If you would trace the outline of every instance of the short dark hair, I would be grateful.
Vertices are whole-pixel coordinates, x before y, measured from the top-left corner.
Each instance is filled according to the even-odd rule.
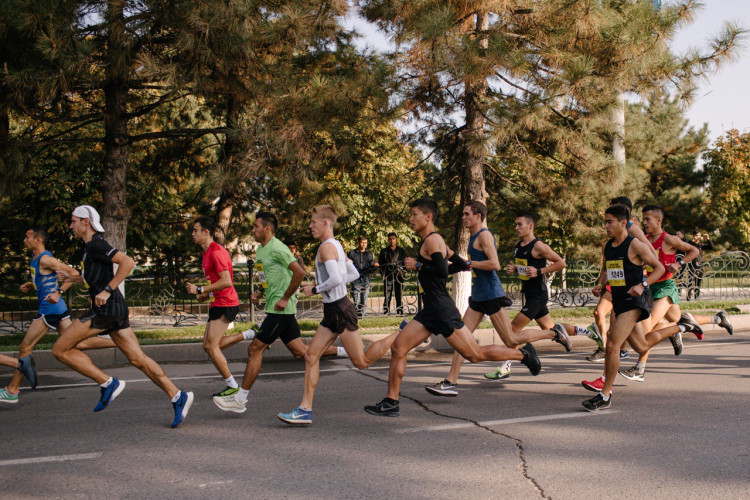
[[[264,227],[271,226],[274,234],[275,234],[278,226],[278,222],[276,217],[273,213],[265,211],[258,211],[256,214],[256,220],[261,219],[263,222]]]
[[[298,246],[295,241],[291,241],[285,244],[288,246],[288,247],[293,246],[297,247]]]
[[[533,213],[529,212],[521,212],[517,213],[516,218],[524,218],[528,220],[530,222],[534,224],[536,223],[536,218],[537,218]]]
[[[629,218],[629,211],[625,205],[619,204],[614,204],[609,207],[605,210],[605,214],[610,214],[616,217],[620,221],[625,220],[626,222]]]
[[[388,237],[392,237],[390,236],[397,237],[397,234],[394,232],[389,232],[387,236]]]
[[[615,205],[620,205],[624,206],[629,210],[627,211],[632,211],[632,203],[630,199],[628,197],[624,196],[619,196],[621,197],[616,197],[611,199],[610,202],[610,206]]]
[[[651,211],[656,212],[658,212],[661,218],[663,219],[665,215],[663,207],[659,205],[651,204],[653,205],[648,205],[644,207],[642,211],[643,213]]]
[[[368,240],[368,238],[364,235],[359,235],[357,241],[358,243],[362,241],[363,240]]]
[[[33,233],[36,238],[41,239],[44,246],[46,247],[49,239],[49,235],[47,229],[41,226],[32,226],[30,229]]]
[[[213,237],[215,232],[216,227],[216,223],[214,219],[210,217],[201,215],[195,219],[195,223],[199,224],[203,230],[208,230],[210,235]]]
[[[487,215],[487,209],[485,204],[479,201],[472,200],[465,204],[472,209],[473,214],[477,214],[481,215],[481,220],[484,221]]]
[[[431,213],[433,216],[433,223],[436,223],[439,217],[439,209],[437,203],[431,198],[425,197],[414,200],[410,205],[410,208],[416,208],[420,209],[423,213]]]

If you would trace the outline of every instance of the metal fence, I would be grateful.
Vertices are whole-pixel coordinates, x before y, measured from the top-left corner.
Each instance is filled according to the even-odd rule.
[[[204,276],[185,274],[173,278],[145,276],[127,278],[125,286],[133,324],[145,328],[164,328],[196,325],[206,321],[209,304],[199,303],[185,291],[185,282],[205,283]],[[727,252],[698,264],[689,263],[675,278],[684,300],[702,299],[715,300],[750,298],[750,256],[744,252]],[[350,295],[360,308],[360,314],[365,317],[392,316],[411,316],[419,310],[421,304],[415,272],[402,269],[390,274],[384,275],[377,271],[366,279],[349,284]],[[598,264],[574,259],[563,272],[552,275],[548,281],[551,307],[578,307],[595,304],[597,300],[591,291],[599,274]],[[37,302],[34,294],[22,294],[17,285],[13,288],[0,289],[0,334],[24,332],[36,314]],[[236,322],[262,321],[264,314],[264,304],[255,307],[249,300],[255,286],[252,261],[248,265],[235,268],[234,281],[241,303],[240,312]],[[298,319],[316,319],[322,317],[322,301],[320,296],[309,297],[299,294],[298,299]],[[78,316],[89,308],[88,293],[77,285],[67,292],[66,301],[73,316]],[[502,272],[501,278],[506,292],[518,308],[521,304],[520,281],[516,276],[509,276]],[[313,276],[308,276],[306,282],[313,282]]]

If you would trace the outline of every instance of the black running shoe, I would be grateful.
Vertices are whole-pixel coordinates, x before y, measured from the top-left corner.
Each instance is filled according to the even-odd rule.
[[[680,355],[683,349],[682,334],[683,333],[679,332],[669,337],[669,339],[674,349],[675,355],[678,356]]]
[[[572,348],[572,341],[565,328],[561,323],[558,323],[553,326],[552,331],[556,332],[553,341],[557,342],[564,346],[567,352],[570,352]]]
[[[29,381],[32,389],[36,389],[37,385],[37,373],[36,369],[35,360],[31,355],[19,358],[19,365],[18,369]]]
[[[730,321],[727,312],[723,310],[716,315],[721,321],[717,324],[728,331],[729,335],[733,335],[734,329],[733,331],[733,326]]]
[[[371,415],[391,417],[399,417],[399,402],[397,401],[393,402],[389,401],[389,398],[384,398],[382,401],[375,405],[371,406],[365,406],[364,410]]]
[[[610,394],[609,398],[605,401],[601,393],[598,393],[594,398],[584,401],[582,404],[585,409],[590,412],[593,412],[610,408],[612,400],[612,395]]]
[[[685,332],[687,333],[692,332],[699,340],[703,340],[704,334],[703,330],[700,326],[694,319],[691,315],[687,314],[682,314],[680,319],[677,324],[685,327],[686,328]]]
[[[453,384],[446,379],[442,381],[432,385],[425,386],[425,390],[429,393],[437,396],[454,397],[458,395],[457,389],[456,388],[457,384]]]
[[[521,362],[523,364],[528,368],[531,374],[535,376],[539,374],[541,370],[541,363],[535,349],[531,343],[527,343],[524,347],[520,348],[524,355],[524,356]]]

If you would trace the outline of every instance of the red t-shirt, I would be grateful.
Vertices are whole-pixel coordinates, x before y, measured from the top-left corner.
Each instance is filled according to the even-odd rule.
[[[220,272],[224,271],[228,271],[232,280],[232,286],[221,290],[212,292],[210,307],[224,307],[239,306],[239,300],[238,295],[233,285],[233,271],[231,259],[229,252],[224,247],[213,241],[203,255],[202,268],[207,279],[213,284],[220,280]]]

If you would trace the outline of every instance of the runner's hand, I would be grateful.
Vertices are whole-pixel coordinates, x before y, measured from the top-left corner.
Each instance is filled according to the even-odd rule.
[[[282,298],[278,300],[274,306],[274,310],[277,311],[282,311],[287,307],[289,299],[284,299]]]
[[[416,265],[417,261],[415,258],[411,257],[406,257],[404,261],[404,267],[408,270],[416,270]]]
[[[195,285],[191,283],[187,283],[186,285],[186,289],[188,293],[193,294],[198,294],[198,287]]]
[[[532,266],[527,266],[526,271],[526,275],[530,278],[535,278],[539,276],[539,270],[536,268]]]
[[[600,297],[602,294],[603,287],[600,283],[593,288],[592,292],[595,297]]]
[[[20,285],[20,289],[22,292],[23,293],[27,293],[33,288],[33,284],[31,282],[27,282]]]
[[[637,297],[642,295],[644,291],[644,288],[642,284],[638,284],[632,287],[629,289],[628,294],[632,296]]]
[[[61,297],[59,292],[55,291],[47,295],[44,300],[49,303],[51,304],[55,304],[59,301]]]
[[[110,297],[111,296],[110,292],[109,292],[105,290],[101,292],[95,297],[95,304],[100,307],[105,305],[107,301]]]
[[[510,275],[511,275],[516,273],[516,268],[513,262],[509,262],[508,266],[506,268],[506,273]]]
[[[307,296],[314,296],[313,289],[316,286],[313,284],[307,284],[309,285],[304,285],[302,288],[303,293]]]
[[[677,274],[682,268],[682,267],[679,263],[675,262],[675,263],[670,264],[667,269],[667,272],[669,272],[673,274]]]
[[[198,294],[196,296],[196,300],[200,303],[205,302],[209,297],[210,296],[208,292],[204,292],[206,293]]]

